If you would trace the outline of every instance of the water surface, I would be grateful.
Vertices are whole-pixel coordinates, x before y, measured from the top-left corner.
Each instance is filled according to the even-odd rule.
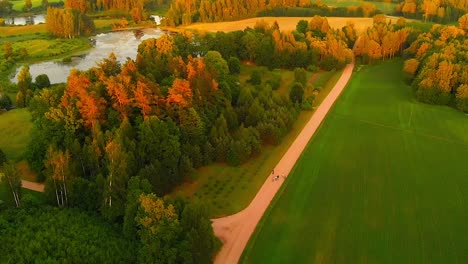
[[[64,63],[61,61],[51,61],[38,63],[30,65],[30,72],[33,79],[38,75],[43,74],[47,74],[52,84],[53,83],[57,83],[66,82],[66,81],[71,69],[76,68],[80,70],[86,70],[97,65],[96,63],[101,61],[109,56],[109,54],[113,52],[116,56],[118,61],[122,63],[126,61],[128,58],[135,59],[137,54],[138,45],[144,40],[152,38],[157,38],[166,33],[158,29],[142,29],[143,34],[140,36],[133,31],[125,31],[105,33],[97,35],[92,38],[95,42],[95,47],[80,56],[72,57],[72,61],[69,63]],[[11,81],[17,83],[17,75],[20,70],[19,67]]]

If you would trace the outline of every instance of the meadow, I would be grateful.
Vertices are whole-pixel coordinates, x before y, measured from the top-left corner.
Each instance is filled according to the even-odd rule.
[[[449,107],[427,105],[415,101],[411,88],[404,84],[402,74],[402,60],[397,59],[372,66],[360,66],[346,88],[309,144],[259,224],[244,253],[241,263],[467,263],[468,227],[466,223],[468,216],[468,165],[468,116]]]
[[[213,217],[217,217],[235,213],[243,209],[248,205],[280,159],[308,121],[313,113],[313,111],[302,111],[291,130],[278,146],[265,146],[257,157],[253,158],[244,164],[236,167],[216,163],[209,166],[202,167],[195,172],[191,180],[181,185],[171,194],[172,196],[181,195],[198,199],[210,207],[210,212]],[[313,105],[317,106],[324,99],[341,75],[341,71],[335,71],[333,72],[322,72],[316,74],[308,72],[308,77],[313,79],[311,84],[315,87],[323,87],[317,95]],[[240,80],[245,85],[252,71],[257,70],[263,72],[263,83],[267,81],[271,75],[265,67],[251,66],[242,65]],[[290,86],[294,80],[294,75],[293,71],[281,70],[282,83],[277,92],[287,95],[289,92]],[[311,93],[310,87],[305,91],[307,95]]]
[[[355,6],[359,6],[364,3],[369,3],[375,5],[377,9],[381,11],[386,14],[393,14],[397,5],[396,3],[387,2],[381,1],[383,2],[374,1],[352,0],[321,0],[321,3],[334,7],[342,7]]]
[[[23,0],[10,0],[10,1],[13,5],[13,9],[16,11],[22,11],[23,7],[24,7],[25,1]],[[36,8],[41,6],[42,4],[42,0],[32,0],[32,8]],[[62,0],[48,0],[49,3],[57,3],[61,1]]]
[[[0,114],[0,129],[1,133],[0,140],[0,147],[5,153],[8,158],[14,160],[19,160],[23,155],[29,141],[30,135],[30,131],[32,127],[31,116],[27,109],[16,109]]]

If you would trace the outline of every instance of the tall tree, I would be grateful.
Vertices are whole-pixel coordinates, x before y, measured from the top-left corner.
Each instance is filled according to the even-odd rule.
[[[67,187],[71,178],[70,161],[71,157],[68,151],[63,152],[52,147],[49,147],[47,158],[46,165],[49,171],[49,177],[53,182],[54,186],[53,186],[58,206],[63,207],[68,205],[68,189]]]
[[[15,203],[15,207],[20,207],[21,191],[22,184],[21,177],[20,173],[18,171],[14,162],[13,161],[9,161],[4,164],[4,176],[9,186],[13,196]]]

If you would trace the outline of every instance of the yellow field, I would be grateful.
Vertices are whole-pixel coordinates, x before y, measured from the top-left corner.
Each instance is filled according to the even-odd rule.
[[[0,27],[0,36],[4,36],[4,37],[13,35],[30,34],[39,33],[43,33],[47,32],[46,25],[44,24],[37,24],[39,25],[34,25],[16,26],[12,26]]]
[[[240,30],[244,30],[247,26],[253,28],[257,21],[262,19],[271,24],[275,21],[277,21],[281,30],[295,30],[297,23],[301,20],[305,20],[309,21],[312,17],[257,17],[255,18],[245,19],[243,20],[226,22],[204,23],[198,23],[189,25],[181,28],[193,30],[197,30],[213,32],[221,31],[228,32]],[[350,17],[327,17],[329,23],[332,28],[341,28],[346,25],[347,21],[352,21],[355,25],[355,27],[358,33],[364,31],[367,27],[372,26],[373,20],[372,18]],[[391,17],[392,23],[395,23],[398,18]]]

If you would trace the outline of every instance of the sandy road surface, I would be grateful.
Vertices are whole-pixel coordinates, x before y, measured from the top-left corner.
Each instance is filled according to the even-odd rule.
[[[28,189],[39,192],[44,192],[44,184],[40,183],[33,182],[24,180],[22,180],[22,187]]]
[[[274,175],[280,175],[279,180],[273,180],[272,175],[266,180],[252,201],[247,208],[236,214],[229,216],[212,220],[212,225],[216,236],[222,240],[224,244],[215,259],[215,264],[233,264],[238,262],[247,243],[264,213],[278,190],[284,181],[283,176],[287,176],[290,172],[309,141],[316,131],[332,106],[346,85],[353,72],[354,64],[348,64],[344,70],[342,75],[328,95],[318,108],[291,146],[281,159],[274,169]]]

